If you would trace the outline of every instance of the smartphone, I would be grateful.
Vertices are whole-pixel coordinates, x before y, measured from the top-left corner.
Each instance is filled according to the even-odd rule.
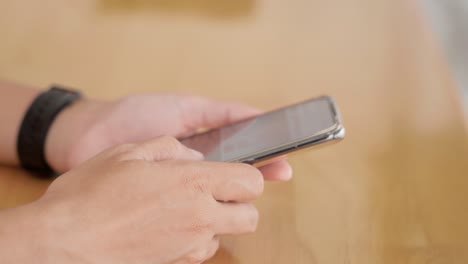
[[[328,96],[323,96],[288,106],[250,118],[218,128],[181,139],[183,144],[204,154],[206,160],[224,162],[242,162],[260,166],[272,161],[276,158],[292,152],[330,142],[334,142],[344,138],[345,132],[339,112],[334,100]]]

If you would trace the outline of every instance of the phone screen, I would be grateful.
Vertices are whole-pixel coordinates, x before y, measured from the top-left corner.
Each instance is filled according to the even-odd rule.
[[[337,125],[336,111],[330,97],[320,97],[263,114],[253,118],[245,120],[226,126],[189,137],[181,140],[184,145],[201,152],[205,155],[205,159],[211,161],[237,161],[252,154],[268,150],[283,145],[285,145],[315,136]]]

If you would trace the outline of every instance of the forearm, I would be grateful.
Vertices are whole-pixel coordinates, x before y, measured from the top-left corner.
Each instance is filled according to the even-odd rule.
[[[1,126],[0,131],[0,163],[10,165],[18,165],[19,163],[16,148],[17,137],[20,129],[21,123],[26,112],[33,101],[41,91],[32,87],[19,85],[0,81],[0,122]]]

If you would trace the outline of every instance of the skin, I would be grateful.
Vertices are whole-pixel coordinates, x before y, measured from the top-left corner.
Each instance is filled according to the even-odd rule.
[[[49,162],[56,171],[63,172],[70,169],[103,150],[114,145],[145,140],[159,136],[168,135],[178,138],[189,136],[201,129],[207,129],[221,126],[259,114],[258,110],[241,104],[211,100],[203,97],[166,94],[147,94],[145,95],[133,95],[114,102],[100,102],[92,100],[84,100],[74,105],[61,114],[50,130],[46,146],[46,155]],[[284,159],[274,164],[271,164],[261,169],[268,180],[288,180],[291,176],[291,168]]]
[[[218,248],[220,235],[249,233],[255,231],[258,220],[258,211],[249,202],[259,197],[263,190],[263,175],[255,167],[244,164],[204,162],[201,154],[185,147],[172,137],[162,137],[144,143],[121,145],[107,150],[54,181],[43,197],[34,203],[0,214],[0,245],[2,249],[9,248],[0,254],[1,263],[121,263],[200,263],[213,256]],[[34,219],[32,224],[25,219]]]
[[[258,219],[258,212],[249,202],[257,198],[263,190],[263,180],[289,180],[293,174],[289,165],[284,159],[259,169],[245,164],[205,162],[201,154],[182,145],[175,139],[188,136],[202,129],[217,127],[258,114],[258,110],[235,103],[222,102],[194,96],[163,94],[132,95],[116,101],[82,100],[61,112],[51,127],[46,142],[46,159],[55,170],[64,174],[54,181],[43,197],[28,205],[0,212],[0,248],[5,249],[0,251],[0,263],[200,263],[213,256],[219,245],[219,235],[248,233],[255,230]],[[0,163],[8,165],[19,165],[16,153],[16,139],[22,119],[29,106],[40,91],[34,88],[10,83],[0,83],[0,105],[0,122],[4,125],[0,131]]]

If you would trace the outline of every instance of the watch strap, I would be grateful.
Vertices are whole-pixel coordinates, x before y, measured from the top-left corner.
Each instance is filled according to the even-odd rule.
[[[34,101],[26,113],[21,125],[17,142],[17,150],[20,163],[23,168],[36,172],[40,175],[48,176],[54,174],[53,170],[47,162],[45,154],[45,146],[47,137],[49,130],[56,118],[63,110],[71,105],[82,97],[79,92],[57,87],[53,87],[47,91],[40,94]]]

